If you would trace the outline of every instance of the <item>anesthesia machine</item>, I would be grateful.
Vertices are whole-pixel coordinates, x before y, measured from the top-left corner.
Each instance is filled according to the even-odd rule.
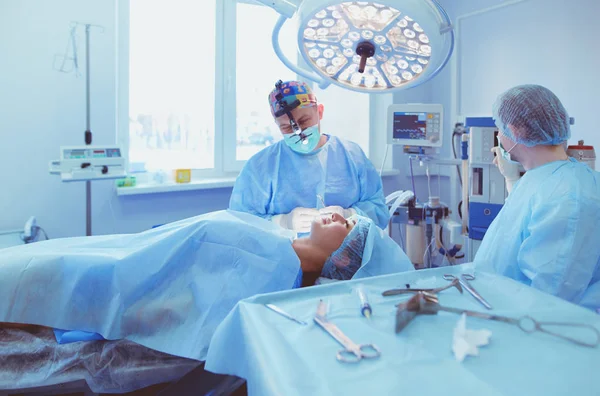
[[[425,203],[421,203],[413,193],[409,195],[403,195],[397,192],[389,196],[387,200],[390,205],[390,215],[399,215],[406,224],[406,239],[405,250],[412,263],[418,268],[431,267],[435,256],[439,254],[450,263],[454,263],[457,254],[461,248],[462,241],[459,224],[449,219],[450,210],[438,197],[430,195]],[[388,145],[403,145],[403,152],[409,155],[411,174],[413,178],[413,192],[415,189],[412,162],[417,161],[422,164],[437,155],[443,142],[443,108],[441,104],[397,104],[389,106],[387,115],[388,135]],[[446,246],[443,239],[443,228],[450,230],[450,237]],[[427,175],[429,181],[429,167],[427,167]],[[402,196],[406,198],[402,201],[398,201]]]

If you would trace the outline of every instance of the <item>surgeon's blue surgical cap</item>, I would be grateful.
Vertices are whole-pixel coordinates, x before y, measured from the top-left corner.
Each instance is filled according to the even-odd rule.
[[[521,85],[510,89],[499,96],[493,106],[493,117],[497,126],[504,135],[515,142],[529,147],[537,145],[557,145],[568,140],[570,136],[570,121],[567,113],[557,96],[548,89],[538,85]]]
[[[343,241],[340,247],[327,259],[320,276],[330,279],[345,280],[350,280],[361,266],[363,254],[367,237],[369,231],[371,220],[363,216],[355,215],[347,220],[356,220],[356,224]]]

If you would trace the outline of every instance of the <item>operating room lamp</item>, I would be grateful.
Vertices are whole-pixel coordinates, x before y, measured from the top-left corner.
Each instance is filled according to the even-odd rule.
[[[278,12],[280,16],[273,30],[272,41],[274,50],[282,62],[290,69],[299,75],[317,83],[320,88],[325,88],[332,83],[348,89],[370,93],[388,93],[420,85],[435,76],[447,63],[454,47],[454,35],[450,19],[442,7],[434,0],[382,0],[378,2],[352,2],[336,0],[257,0]],[[312,71],[301,68],[291,63],[283,54],[279,45],[279,33],[284,23],[291,18],[296,19],[298,29],[298,50]]]

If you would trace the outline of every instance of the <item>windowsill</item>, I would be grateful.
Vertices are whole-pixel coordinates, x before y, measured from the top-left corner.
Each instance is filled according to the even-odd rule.
[[[116,190],[118,196],[151,194],[186,191],[203,190],[212,189],[233,187],[236,177],[226,177],[222,178],[211,178],[195,181],[188,183],[176,183],[172,182],[160,184],[156,183],[145,183],[137,185],[133,187],[117,187]],[[387,169],[382,172],[382,177],[398,176],[401,172],[396,169]]]
[[[386,169],[382,171],[381,177],[385,177],[396,176],[400,175],[400,170],[396,169]]]
[[[212,178],[203,180],[193,181],[189,183],[175,183],[173,182],[161,184],[155,183],[142,184],[131,187],[117,187],[117,196],[148,194],[187,191],[202,190],[222,188],[233,187],[236,177],[227,177],[225,178]]]

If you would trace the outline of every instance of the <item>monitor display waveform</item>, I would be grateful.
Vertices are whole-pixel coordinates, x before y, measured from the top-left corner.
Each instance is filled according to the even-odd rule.
[[[412,115],[410,114],[394,114],[394,120],[393,139],[426,139],[426,118],[419,114]]]

